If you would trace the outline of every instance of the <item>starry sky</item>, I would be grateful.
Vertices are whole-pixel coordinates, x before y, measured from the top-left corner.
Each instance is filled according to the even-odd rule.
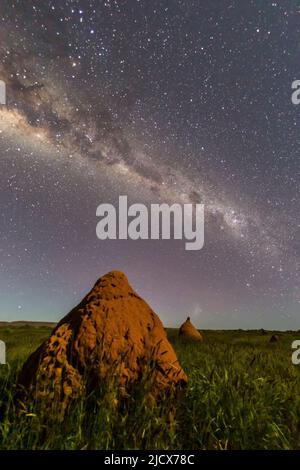
[[[299,198],[300,108],[291,103],[291,82],[300,78],[300,6],[298,1],[184,0],[52,0],[48,1],[0,0],[0,77],[7,85],[7,105],[0,106],[0,320],[34,320],[57,321],[83,297],[100,276],[113,269],[123,270],[134,287],[157,312],[166,326],[178,326],[188,316],[200,328],[249,328],[300,329],[299,247]],[[117,204],[119,195],[127,195],[130,203],[205,203],[205,247],[199,251],[186,251],[181,240],[98,240],[96,236],[96,207],[102,203]]]

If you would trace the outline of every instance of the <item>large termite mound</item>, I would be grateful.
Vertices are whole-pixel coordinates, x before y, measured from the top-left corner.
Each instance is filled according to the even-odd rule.
[[[167,338],[166,333],[158,316],[142,298],[131,288],[125,275],[118,271],[113,271],[100,278],[87,296],[67,315],[56,326],[51,335],[26,361],[19,376],[19,385],[37,398],[44,396],[68,403],[71,398],[75,397],[90,384],[97,388],[100,384],[113,378],[121,391],[126,394],[131,385],[140,381],[146,369],[151,368],[151,386],[154,393],[165,391],[187,382],[187,378],[177,359],[176,355]]]

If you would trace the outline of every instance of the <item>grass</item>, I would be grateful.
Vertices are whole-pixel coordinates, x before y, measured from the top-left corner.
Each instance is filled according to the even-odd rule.
[[[271,333],[264,334],[259,331],[204,331],[205,341],[201,344],[189,344],[177,337],[177,330],[168,330],[168,335],[189,378],[189,384],[185,394],[178,399],[175,405],[171,400],[166,400],[156,407],[150,407],[145,397],[147,384],[141,384],[133,389],[131,398],[122,409],[115,406],[116,390],[108,392],[103,389],[96,395],[75,400],[63,422],[56,414],[56,403],[48,404],[47,411],[36,405],[27,406],[21,414],[16,412],[13,398],[17,373],[28,356],[50,334],[50,327],[0,327],[0,338],[6,342],[8,365],[0,365],[0,449],[166,449],[219,449],[300,449],[300,367],[291,363],[291,344],[294,339],[300,339],[300,334],[288,332],[281,334],[279,343],[269,344]]]

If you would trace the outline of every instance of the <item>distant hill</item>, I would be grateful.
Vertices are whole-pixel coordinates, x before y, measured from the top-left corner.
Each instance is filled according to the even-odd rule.
[[[39,327],[45,326],[46,327],[52,327],[56,326],[56,323],[52,322],[31,321],[22,320],[18,321],[14,321],[10,322],[0,321],[0,327],[7,327],[11,326],[16,327],[22,327],[26,326]]]

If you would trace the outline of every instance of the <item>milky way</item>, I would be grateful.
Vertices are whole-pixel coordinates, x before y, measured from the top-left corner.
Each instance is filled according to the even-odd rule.
[[[0,77],[7,85],[7,105],[0,107],[0,151],[1,181],[0,314],[2,319],[57,319],[82,296],[98,276],[113,268],[125,271],[136,287],[158,311],[166,324],[177,325],[188,312],[199,326],[209,328],[299,328],[299,141],[297,129],[300,112],[291,102],[291,84],[298,74],[300,11],[295,2],[287,8],[277,2],[250,1],[247,6],[231,1],[218,2],[186,1],[58,1],[45,4],[30,1],[0,2]],[[100,241],[95,237],[96,207],[103,202],[116,203],[120,194],[127,194],[131,202],[205,203],[205,245],[201,252],[185,253],[182,243],[173,241]]]

